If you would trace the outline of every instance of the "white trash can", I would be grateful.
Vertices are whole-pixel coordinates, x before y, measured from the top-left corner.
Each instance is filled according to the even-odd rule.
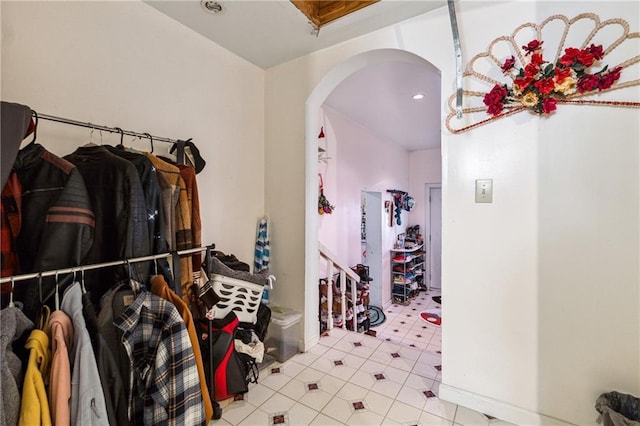
[[[266,345],[267,348],[275,348],[275,356],[277,361],[282,363],[286,361],[298,352],[299,330],[299,324],[302,314],[291,309],[285,307],[271,306],[271,319],[267,334]]]

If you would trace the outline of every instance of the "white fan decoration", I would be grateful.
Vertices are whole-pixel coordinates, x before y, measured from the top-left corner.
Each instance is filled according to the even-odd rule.
[[[563,104],[580,104],[640,108],[639,91],[621,89],[640,85],[640,54],[630,57],[628,52],[640,52],[640,32],[630,32],[628,22],[619,18],[602,21],[594,13],[582,13],[570,19],[562,15],[550,16],[539,24],[527,23],[516,28],[511,36],[498,37],[489,46],[488,50],[473,57],[463,75],[463,119],[456,119],[455,94],[448,101],[449,113],[444,124],[451,133],[461,133],[495,120],[523,111],[528,111],[540,115],[550,115]],[[632,100],[620,100],[614,96],[637,98]]]

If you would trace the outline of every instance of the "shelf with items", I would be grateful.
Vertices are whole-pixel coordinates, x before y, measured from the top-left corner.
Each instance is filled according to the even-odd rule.
[[[320,279],[320,330],[322,334],[327,328],[328,315],[327,298],[327,292],[332,290],[333,294],[332,313],[334,327],[344,327],[348,330],[353,331],[353,316],[356,315],[357,321],[357,331],[365,333],[369,331],[370,325],[370,313],[368,309],[369,303],[369,281],[363,280],[364,276],[368,277],[368,267],[361,265],[356,265],[353,269],[361,278],[361,282],[356,284],[356,293],[355,298],[352,294],[351,289],[351,281],[347,276],[346,283],[346,290],[345,297],[346,301],[345,314],[346,318],[342,318],[342,305],[341,300],[342,290],[340,286],[340,274],[338,273],[333,276],[330,284],[326,279]]]
[[[393,302],[405,305],[409,304],[411,299],[415,298],[420,290],[427,290],[424,286],[425,251],[422,244],[412,244],[410,245],[405,245],[404,248],[395,248],[390,251],[391,270],[392,298]]]

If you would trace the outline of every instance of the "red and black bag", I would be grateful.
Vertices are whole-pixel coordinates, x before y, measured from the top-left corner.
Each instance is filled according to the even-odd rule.
[[[235,348],[234,337],[239,321],[235,313],[231,311],[223,319],[215,319],[211,321],[212,329],[210,337],[208,320],[200,320],[201,331],[200,338],[201,351],[203,355],[203,362],[206,376],[210,375],[209,360],[212,358],[214,369],[214,390],[211,395],[213,399],[220,401],[248,391],[246,362],[242,360]],[[209,336],[212,340],[213,346],[213,357],[210,357],[210,351]],[[211,384],[211,378],[207,377],[207,382]]]

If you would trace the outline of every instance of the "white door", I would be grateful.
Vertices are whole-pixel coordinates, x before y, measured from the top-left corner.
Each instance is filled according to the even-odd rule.
[[[427,186],[429,205],[428,212],[429,216],[428,225],[428,235],[429,265],[430,276],[429,277],[429,288],[441,289],[441,241],[442,219],[442,198],[441,187],[437,186]]]
[[[378,307],[382,307],[384,302],[382,280],[382,196],[380,192],[375,192],[363,191],[362,201],[364,206],[366,225],[365,231],[366,235],[366,242],[363,246],[362,261],[364,265],[369,266],[369,275],[373,280],[370,284],[370,304]]]

